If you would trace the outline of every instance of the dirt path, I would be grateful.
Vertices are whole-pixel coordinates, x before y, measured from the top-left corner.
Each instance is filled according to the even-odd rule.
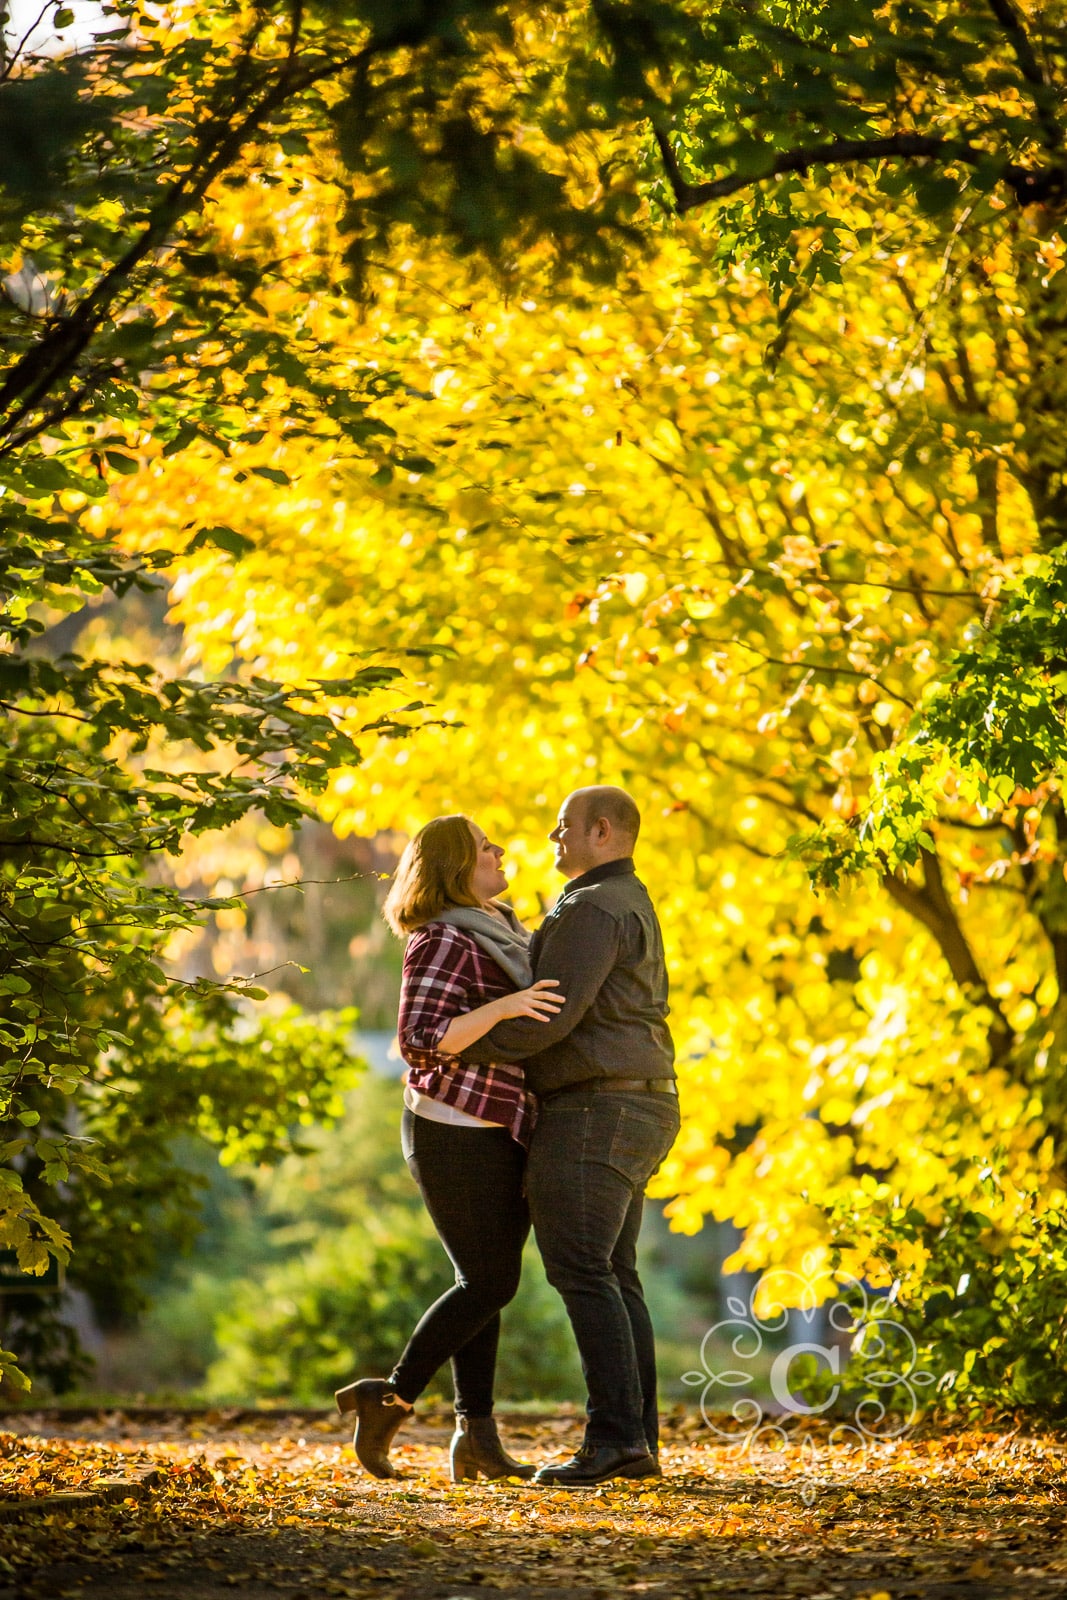
[[[568,1493],[512,1483],[451,1486],[447,1474],[448,1419],[431,1415],[405,1431],[408,1441],[393,1452],[405,1478],[379,1483],[363,1475],[336,1420],[325,1414],[71,1417],[41,1412],[0,1418],[0,1499],[19,1502],[64,1491],[91,1491],[99,1479],[157,1474],[146,1498],[86,1507],[16,1505],[0,1525],[0,1600],[91,1600],[306,1596],[390,1600],[470,1600],[493,1589],[519,1600],[603,1600],[616,1595],[681,1600],[757,1595],[882,1600],[1061,1596],[1067,1592],[1067,1467],[1062,1439],[1019,1430],[927,1434],[881,1448],[864,1461],[828,1451],[818,1432],[796,1439],[782,1458],[749,1460],[715,1441],[699,1417],[676,1415],[666,1433],[663,1480]],[[566,1416],[550,1420],[505,1419],[507,1439],[529,1459],[548,1460],[578,1442],[579,1421]]]

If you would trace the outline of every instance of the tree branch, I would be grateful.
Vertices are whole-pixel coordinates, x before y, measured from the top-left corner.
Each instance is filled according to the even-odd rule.
[[[743,649],[757,656],[767,664],[790,670],[856,678],[876,685],[880,692],[896,700],[911,710],[915,710],[915,702],[887,685],[875,674],[850,667],[817,663],[806,660],[791,661],[769,655],[757,647],[739,639],[731,639],[707,635],[697,629],[695,634],[702,642]]]
[[[967,141],[901,131],[878,139],[840,139],[817,145],[772,153],[766,172],[734,172],[714,180],[691,185],[682,173],[677,158],[665,135],[657,128],[654,133],[675,198],[677,212],[682,215],[711,201],[721,199],[769,179],[793,173],[805,175],[814,166],[828,167],[894,158],[911,159],[939,158],[943,162],[959,161],[974,167],[988,162],[992,153]],[[1005,161],[997,176],[1011,187],[1020,206],[1041,203],[1067,192],[1067,164],[1057,163],[1036,169]]]
[[[94,722],[94,719],[75,712],[57,708],[29,708],[4,700],[0,700],[0,709],[9,713],[32,717],[46,718],[50,719],[60,717],[78,721],[91,726]]]
[[[36,18],[26,30],[11,56],[3,64],[3,69],[0,73],[0,83],[10,77],[15,67],[19,63],[22,53],[30,38],[43,21],[45,16],[51,7],[51,0],[46,0]]]
[[[290,30],[287,48],[287,63],[290,65],[295,62],[303,21],[304,9],[303,0],[292,0]]]
[[[0,413],[11,412],[0,426],[0,437],[11,434],[21,418],[34,409],[57,383],[70,375],[116,301],[131,290],[135,270],[166,241],[175,222],[202,201],[215,181],[225,173],[272,113],[291,98],[320,83],[345,74],[363,61],[406,42],[411,31],[400,28],[392,35],[338,61],[315,65],[301,74],[292,73],[288,60],[282,71],[254,103],[245,102],[236,123],[226,123],[216,115],[208,115],[201,129],[191,166],[173,182],[150,214],[142,231],[68,315],[57,320],[47,335],[18,360],[0,387]]]
[[[682,213],[689,208],[684,198],[693,194],[694,190],[683,175],[675,152],[665,131],[659,125],[654,125],[654,136],[677,203],[678,211]]]
[[[41,848],[79,859],[111,859],[149,854],[167,848],[167,841],[130,844],[124,848],[97,851],[66,844],[61,841],[28,835],[18,839],[0,839],[0,850],[7,850]]]
[[[989,1034],[991,1063],[1001,1065],[1011,1049],[1012,1031],[998,1000],[991,992],[974,956],[944,885],[940,863],[936,854],[922,849],[923,880],[921,885],[888,872],[883,879],[883,886],[894,901],[926,927],[937,943],[957,984],[970,991],[993,1014]]]
[[[1054,154],[1063,150],[1064,140],[1063,131],[1052,110],[1053,95],[1019,14],[1012,0],[988,0],[989,7],[1010,40],[1022,75],[1034,91],[1033,97],[1047,149]]]
[[[802,588],[807,580],[832,588],[876,588],[912,596],[917,601],[933,597],[968,602],[983,610],[990,604],[1003,603],[998,595],[985,597],[970,588],[943,589],[918,586],[914,583],[898,583],[874,577],[843,578],[831,575],[819,568],[797,576],[796,583]],[[791,573],[771,567],[764,567],[738,557],[715,560],[700,556],[685,557],[672,554],[670,559],[676,568],[697,564],[702,568],[720,568],[731,574],[750,572],[754,575],[784,581],[790,579]],[[644,555],[649,548],[632,537],[628,541],[612,540],[616,544],[625,542]],[[709,523],[720,538],[719,529],[709,516]]]
[[[1049,943],[1052,953],[1060,999],[1067,996],[1067,928],[1064,923],[1058,895],[1049,892],[1049,884],[1039,885],[1035,874],[1028,885],[1028,903]],[[1067,851],[1067,810],[1061,797],[1055,796],[1049,801],[1047,812],[1052,818],[1056,836],[1057,853],[1052,871],[1058,876]]]

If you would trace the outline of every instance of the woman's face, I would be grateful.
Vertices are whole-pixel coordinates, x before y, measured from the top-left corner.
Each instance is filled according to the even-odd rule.
[[[477,858],[471,880],[471,889],[476,898],[483,903],[498,896],[507,887],[507,880],[501,864],[504,853],[503,847],[492,843],[481,828],[472,821],[470,827],[476,848]]]

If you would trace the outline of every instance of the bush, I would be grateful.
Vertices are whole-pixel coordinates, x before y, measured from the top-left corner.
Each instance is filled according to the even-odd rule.
[[[452,1269],[399,1152],[401,1097],[399,1084],[369,1076],[349,1099],[346,1117],[336,1129],[314,1133],[311,1153],[255,1175],[254,1190],[260,1217],[271,1223],[257,1258],[218,1286],[224,1308],[215,1319],[218,1354],[207,1374],[206,1389],[211,1398],[286,1398],[308,1404],[323,1403],[334,1389],[360,1375],[388,1375],[421,1314],[452,1281]],[[522,1283],[515,1301],[506,1311],[498,1369],[498,1394],[512,1398],[582,1398],[580,1368],[562,1302],[547,1284],[533,1245],[527,1249]],[[442,1392],[452,1394],[447,1370],[438,1381]]]
[[[1047,1416],[1067,1416],[1067,1374],[1063,1359],[1067,1319],[1067,1235],[1063,1210],[1040,1194],[1020,1192],[990,1164],[962,1187],[970,1197],[946,1196],[926,1212],[915,1206],[874,1206],[864,1213],[867,1234],[895,1280],[897,1319],[916,1341],[915,1366],[932,1374],[927,1397],[950,1411],[1037,1407]]]
[[[453,1273],[427,1219],[412,1209],[398,1206],[353,1224],[323,1239],[311,1252],[282,1262],[259,1277],[238,1283],[232,1306],[217,1319],[216,1336],[223,1353],[209,1371],[206,1388],[210,1398],[282,1397],[304,1404],[322,1404],[334,1389],[358,1376],[387,1376],[423,1312],[450,1284]],[[571,1335],[560,1303],[539,1277],[537,1253],[529,1251],[520,1294],[506,1312],[496,1388],[500,1398],[579,1398],[581,1382]],[[451,1382],[445,1368],[436,1387],[451,1396]]]

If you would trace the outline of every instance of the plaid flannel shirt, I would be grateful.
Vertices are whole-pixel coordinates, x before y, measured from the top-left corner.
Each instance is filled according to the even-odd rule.
[[[429,922],[410,935],[405,952],[398,1024],[399,1052],[408,1064],[407,1083],[418,1092],[479,1118],[506,1126],[517,1141],[527,1145],[533,1122],[534,1100],[526,1090],[522,1066],[510,1063],[470,1064],[437,1048],[452,1019],[514,990],[514,985],[491,957],[464,931],[447,923]]]

